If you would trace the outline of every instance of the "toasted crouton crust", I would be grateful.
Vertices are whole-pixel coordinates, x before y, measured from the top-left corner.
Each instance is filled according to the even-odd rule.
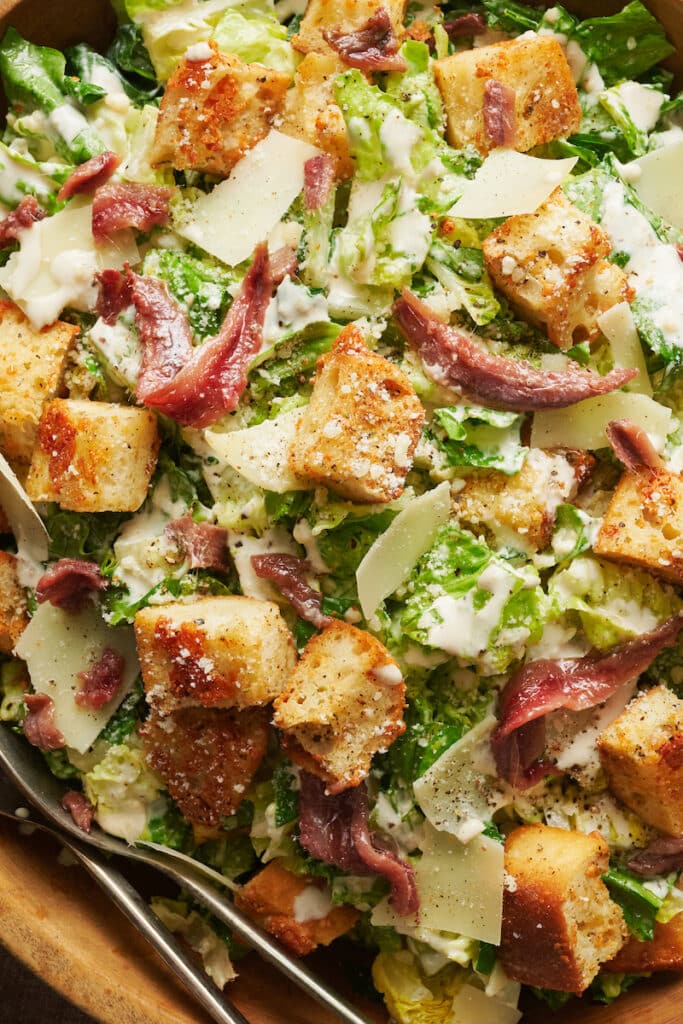
[[[27,494],[34,501],[56,501],[62,508],[79,512],[136,511],[145,500],[150,480],[155,468],[160,441],[156,416],[149,410],[102,402],[55,399],[46,405],[39,424],[38,437],[26,483]]]
[[[11,301],[0,301],[0,449],[6,457],[29,461],[38,435],[38,426],[44,404],[59,393],[67,356],[79,332],[78,326],[59,321],[40,330],[34,330],[25,314]]]
[[[236,906],[267,931],[283,943],[297,955],[304,956],[320,945],[329,945],[333,940],[349,931],[356,923],[360,916],[359,912],[350,906],[332,906],[323,917],[306,919],[306,908],[302,905],[313,889],[324,892],[325,886],[321,880],[294,874],[282,867],[278,861],[272,861],[256,875],[236,894],[235,901]],[[305,919],[297,921],[297,916]],[[298,915],[297,910],[303,911]]]
[[[401,494],[424,423],[424,410],[407,376],[392,362],[372,352],[367,346],[359,329],[352,324],[342,331],[331,351],[318,360],[313,395],[298,424],[289,459],[290,468],[298,476],[325,485],[350,500],[361,502],[388,502]]]
[[[683,913],[666,923],[655,922],[653,941],[639,941],[633,935],[613,960],[603,966],[603,970],[612,973],[644,973],[674,970],[679,971],[683,970]]]
[[[169,165],[177,169],[192,170],[225,177],[248,150],[267,135],[274,118],[281,112],[290,80],[289,74],[254,63],[246,64],[235,55],[219,52],[215,43],[211,42],[212,56],[202,60],[183,60],[169,80],[161,104],[151,158],[153,166]]]
[[[678,584],[683,584],[683,478],[663,468],[635,473],[630,471],[624,472],[614,492],[600,528],[594,548],[596,554],[609,559],[647,569],[654,574]]]
[[[372,755],[386,749],[405,729],[402,714],[405,701],[405,688],[398,665],[383,645],[368,633],[341,621],[335,621],[309,641],[283,693],[275,701],[274,723],[283,733],[283,745],[293,760],[328,783],[328,791],[334,793],[357,785],[368,775]]]
[[[162,714],[169,714],[183,706],[200,706],[210,708],[249,707],[265,705],[282,692],[296,661],[293,639],[277,607],[274,603],[242,596],[203,597],[186,604],[180,602],[145,608],[137,613],[134,625],[143,679],[149,703]]]
[[[309,0],[298,33],[292,37],[292,46],[302,53],[316,52],[323,53],[334,53],[323,36],[326,30],[342,29],[346,33],[350,33],[361,27],[382,7],[387,11],[395,34],[401,39],[403,31],[403,21],[408,0],[337,0],[333,3],[328,0]]]
[[[507,838],[505,846],[505,869],[509,880],[504,893],[500,960],[508,976],[521,983],[579,994],[584,991],[598,972],[602,963],[613,958],[624,942],[628,933],[620,908],[611,899],[601,876],[608,868],[609,848],[598,832],[587,834],[536,824],[515,829]]]
[[[559,187],[534,213],[512,216],[484,240],[483,247],[487,268],[495,283],[524,317],[546,331],[551,342],[563,349],[584,341],[592,341],[600,334],[597,319],[610,307],[633,296],[626,276],[620,268],[604,259],[611,250],[611,241],[603,230],[569,201]]]
[[[636,696],[599,737],[598,742],[601,763],[611,791],[646,822],[664,832],[676,835],[683,834],[683,702],[664,684]]]
[[[24,589],[20,585],[17,573],[17,561],[14,555],[0,551],[0,652],[4,654],[11,654],[29,620],[27,611],[26,596]]]
[[[259,709],[238,710],[186,707],[163,717],[153,711],[140,729],[149,765],[165,782],[171,795],[189,822],[209,827],[219,825],[222,818],[233,814],[244,798],[247,789],[266,752],[268,741],[268,713]]]
[[[345,69],[338,57],[331,53],[322,54],[310,52],[296,69],[294,85],[288,92],[285,101],[284,121],[280,128],[283,133],[303,139],[330,155],[335,163],[335,170],[338,180],[352,177],[354,170],[354,164],[350,154],[348,138],[345,121],[334,95],[334,82],[337,75]]]
[[[520,471],[512,476],[496,471],[481,471],[465,478],[464,487],[454,495],[454,511],[460,521],[472,526],[485,527],[495,536],[502,538],[511,531],[519,536],[524,545],[537,550],[544,550],[551,542],[557,505],[572,499],[594,465],[594,459],[585,453],[558,453],[531,448]]]
[[[567,137],[580,129],[581,113],[577,91],[570,68],[563,50],[556,39],[549,35],[534,35],[459,52],[436,61],[435,74],[447,114],[449,143],[457,149],[471,143],[483,154],[488,153],[495,145],[486,132],[484,120],[484,93],[487,80],[498,81],[515,91],[515,148],[522,152],[555,139]]]

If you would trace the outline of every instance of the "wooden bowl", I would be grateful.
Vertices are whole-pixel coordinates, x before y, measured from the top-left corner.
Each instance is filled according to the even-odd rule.
[[[60,865],[55,845],[37,836],[21,837],[14,826],[0,823],[0,941],[48,983],[104,1024],[208,1024],[208,1018],[196,1007],[152,951],[79,868]],[[0,34],[11,24],[33,41],[61,48],[83,40],[104,48],[114,32],[115,20],[108,0],[0,0]],[[610,1008],[575,1002],[556,1015],[532,999],[523,1018],[531,1024],[618,1024],[632,1020],[642,1024],[679,1024],[683,1018],[683,979],[671,975],[642,983]],[[336,1024],[335,1020],[251,954],[240,966],[240,979],[230,988],[230,996],[253,1024]],[[683,0],[649,0],[648,5],[660,19],[680,52],[670,63],[679,85],[683,84]],[[609,13],[624,6],[622,0],[566,0],[566,6],[584,16]],[[332,961],[326,971],[339,986],[353,993],[353,972]],[[364,1011],[379,1024],[387,1019],[380,1007],[358,1000]]]

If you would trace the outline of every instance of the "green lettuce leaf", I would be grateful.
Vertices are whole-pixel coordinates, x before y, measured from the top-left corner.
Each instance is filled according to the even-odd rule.
[[[474,229],[463,220],[457,221],[447,241],[437,236],[433,241],[425,262],[425,268],[441,285],[445,292],[448,305],[451,310],[465,309],[476,325],[483,326],[493,321],[502,309],[494,293],[491,281],[484,265],[481,243]]]
[[[488,409],[484,407],[463,405],[437,409],[434,413],[434,420],[442,429],[444,437],[435,432],[434,437],[438,445],[446,454],[450,464],[458,466],[471,466],[497,469],[509,475],[519,472],[523,465],[527,449],[521,445],[520,434],[524,416],[514,413]]]
[[[491,675],[502,672],[521,656],[527,643],[532,643],[540,637],[546,612],[546,602],[536,572],[528,566],[521,572],[492,552],[485,543],[452,524],[441,529],[433,547],[420,561],[408,587],[408,595],[401,617],[402,626],[408,636],[424,646],[443,650],[456,657],[461,664],[475,665],[485,674]]]
[[[140,27],[143,41],[157,76],[161,82],[166,82],[182,58],[189,46],[214,38],[221,49],[235,54],[247,62],[255,61],[293,74],[297,60],[288,38],[287,29],[277,21],[272,0],[244,0],[238,4],[233,0],[183,0],[179,3],[174,0],[125,0],[126,12],[131,21]]]
[[[651,941],[654,936],[654,927],[657,914],[664,902],[670,885],[664,884],[665,893],[661,895],[654,891],[655,886],[644,882],[631,873],[623,869],[611,868],[603,877],[612,898],[621,908],[629,931],[640,941]]]
[[[578,612],[582,627],[591,644],[600,649],[606,649],[624,640],[648,631],[683,606],[673,587],[657,580],[647,572],[632,568],[627,569],[586,555],[573,559],[568,566],[555,573],[549,582],[548,593],[556,613],[561,614],[567,611]]]
[[[186,307],[193,331],[203,339],[218,333],[232,301],[229,288],[235,284],[236,276],[221,264],[206,257],[201,259],[181,251],[169,249],[152,249],[147,252],[143,265],[143,273],[166,281],[173,296]]]
[[[74,99],[92,102],[103,95],[67,79],[65,55],[54,49],[35,45],[27,41],[13,27],[6,31],[0,46],[0,73],[6,97],[10,105],[8,123],[17,133],[48,140],[62,157],[73,163],[81,163],[104,150],[106,145],[90,124]],[[25,116],[33,112],[43,116],[24,121]]]
[[[674,48],[667,39],[664,29],[640,0],[634,0],[616,14],[588,19],[579,23],[572,36],[579,44],[590,60],[596,64],[607,85],[624,80],[637,78],[674,52]]]
[[[409,283],[413,275],[423,264],[430,247],[433,227],[430,218],[416,209],[401,180],[397,179],[384,185],[381,196],[371,212],[353,220],[337,235],[336,244],[337,263],[341,271],[355,282],[372,286],[399,288]]]

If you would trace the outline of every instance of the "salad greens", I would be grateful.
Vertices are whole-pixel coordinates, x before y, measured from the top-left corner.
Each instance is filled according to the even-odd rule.
[[[514,890],[503,848],[520,827],[604,837],[601,897],[636,941],[648,942],[683,910],[677,869],[640,878],[627,865],[655,834],[649,808],[615,791],[596,742],[634,693],[659,685],[683,700],[683,641],[662,650],[642,676],[596,707],[556,708],[542,719],[546,747],[534,785],[524,786],[500,751],[501,692],[528,665],[555,663],[550,675],[649,634],[682,608],[679,546],[683,459],[683,190],[678,180],[657,191],[658,162],[683,158],[683,102],[662,62],[674,52],[664,29],[640,0],[584,21],[566,9],[497,0],[410,3],[377,47],[391,46],[390,66],[379,71],[335,50],[338,28],[353,39],[362,22],[340,5],[291,0],[113,0],[119,27],[105,55],[83,42],[61,53],[8,29],[0,43],[0,72],[9,110],[0,145],[0,215],[11,219],[0,257],[1,305],[27,317],[0,340],[0,446],[33,497],[35,471],[10,445],[26,429],[55,474],[63,438],[39,432],[40,409],[55,398],[138,414],[158,358],[165,389],[201,365],[202,347],[230,340],[199,397],[236,392],[210,423],[156,411],[146,497],[137,507],[36,499],[35,511],[48,533],[47,557],[28,557],[23,532],[2,534],[1,568],[20,574],[0,618],[0,722],[30,738],[35,693],[52,692],[43,660],[54,655],[76,693],[107,655],[70,627],[88,617],[136,663],[124,688],[100,707],[84,709],[67,688],[52,701],[61,740],[42,752],[49,771],[88,799],[100,827],[129,841],[162,845],[241,885],[276,884],[272,915],[308,950],[333,918],[347,922],[338,932],[373,954],[372,981],[397,1024],[455,1024],[466,1019],[513,1024],[520,992],[501,930],[503,903]],[[496,143],[507,90],[523,88],[501,62],[502,110],[495,108],[495,87],[466,123],[477,76],[450,103],[449,74],[474,41],[477,56],[519,37],[556,44],[567,86],[554,102],[572,127],[545,134],[524,156]],[[636,382],[575,408],[485,398],[474,367],[461,394],[448,375],[462,355],[463,335],[484,363],[483,377],[515,390],[519,360],[557,377],[640,367]],[[215,649],[204,650],[201,632],[237,598],[282,627],[284,672],[315,678],[297,706],[303,725],[276,728],[285,700],[253,699],[246,677],[260,657],[270,681],[281,671],[267,632],[220,633]],[[168,214],[101,241],[92,238],[92,194],[57,198],[75,168],[109,151],[118,157],[112,182],[137,203],[172,193]],[[182,896],[152,901],[156,914],[197,952],[219,987],[231,980],[242,951],[224,927]],[[574,242],[573,226],[554,221],[538,260],[550,266],[544,279],[524,254],[523,223],[552,201],[560,187],[590,238]],[[318,830],[347,846],[325,858],[307,835],[305,773],[319,775],[334,826]],[[60,572],[83,561],[103,586],[53,610],[43,571]],[[251,251],[266,237],[276,271],[262,323],[251,323]],[[558,351],[536,312],[548,292],[554,316],[584,312],[594,325]],[[39,395],[23,423],[30,387],[16,397],[15,332],[25,348],[38,337]],[[420,902],[420,916],[398,912],[390,877],[375,866],[385,856],[399,861]],[[608,423],[631,418],[639,432],[627,475],[608,447]],[[367,733],[367,758],[350,783],[322,766]],[[595,967],[586,992],[609,1003],[639,979]],[[407,341],[394,305],[406,291],[419,299],[428,327]],[[47,610],[54,629],[21,661],[12,653],[21,631]],[[78,337],[58,358],[51,355],[52,327],[38,316],[49,304]],[[158,282],[147,310],[110,263],[120,249],[119,270]],[[197,72],[207,60],[216,64],[195,95],[177,97],[178,68]],[[344,342],[365,343],[348,385],[333,376]],[[599,544],[618,497],[629,487],[639,496],[619,506],[617,554]],[[132,447],[120,456],[116,427],[106,470],[126,482]],[[508,253],[497,270],[487,241],[508,219]],[[539,979],[530,990],[554,1010],[572,997]],[[529,67],[528,120],[549,84]],[[505,180],[481,198],[481,176],[501,160]],[[317,432],[304,473],[294,451],[307,429]],[[110,309],[95,285],[105,270],[120,290]],[[183,160],[157,161],[159,137],[166,132]],[[385,600],[369,602],[367,578],[382,553],[377,591]],[[399,397],[415,414],[398,425],[386,417]],[[225,174],[202,165],[202,149],[226,157]],[[253,94],[272,80],[283,86],[266,107]],[[81,226],[50,242],[57,214]],[[279,157],[266,167],[257,149],[266,138]],[[389,466],[393,490],[368,494]],[[333,636],[344,637],[331,669],[324,659]],[[245,244],[231,263],[217,239]],[[251,191],[235,192],[247,165]],[[553,160],[575,158],[559,176]],[[362,833],[365,792],[370,840]]]

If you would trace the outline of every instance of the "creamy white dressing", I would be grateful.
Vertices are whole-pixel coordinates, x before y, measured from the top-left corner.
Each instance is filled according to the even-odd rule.
[[[32,165],[28,158],[15,154],[3,144],[0,144],[0,200],[10,206],[16,206],[26,194],[33,193],[39,197],[56,190],[57,187],[37,165]]]
[[[382,685],[391,686],[400,685],[403,681],[403,676],[398,665],[390,663],[373,669],[371,675]]]
[[[683,347],[683,263],[674,247],[661,241],[645,217],[628,202],[623,184],[615,180],[607,182],[603,190],[601,225],[608,233],[616,250],[628,254],[629,261],[625,268],[638,297],[651,301],[656,306],[655,321],[669,345]]]
[[[316,886],[309,885],[298,894],[294,901],[294,920],[298,923],[304,923],[310,921],[324,919],[331,911],[333,906],[330,891],[326,889],[321,889]]]
[[[317,538],[313,531],[309,522],[305,519],[301,519],[295,525],[293,532],[293,537],[296,542],[304,547],[307,560],[316,574],[323,574],[331,572],[328,566],[325,562],[319,548]]]
[[[172,520],[187,514],[187,504],[181,500],[173,500],[167,479],[163,478],[158,484],[147,507],[125,523],[114,545],[114,555],[117,561],[115,579],[127,587],[132,602],[138,601],[167,577],[176,573],[183,562],[175,545],[166,541],[163,535],[165,526]]]
[[[263,346],[256,359],[260,358],[276,344],[284,336],[298,332],[310,324],[329,321],[327,298],[322,294],[313,294],[305,286],[294,283],[288,275],[279,286],[267,309],[263,332]]]
[[[87,121],[82,113],[69,103],[65,103],[52,111],[48,116],[48,123],[65,141],[70,146],[75,140],[87,127]]]
[[[422,139],[423,133],[419,126],[410,121],[399,111],[394,109],[387,114],[380,128],[379,137],[386,158],[393,166],[410,180],[415,175],[410,157],[413,147]]]
[[[558,768],[567,772],[583,786],[590,788],[595,784],[600,774],[601,768],[597,744],[597,739],[625,708],[635,691],[635,681],[624,685],[606,702],[596,708],[578,712],[560,710],[549,714],[546,718],[546,755],[555,760]]]
[[[516,577],[510,572],[493,561],[480,575],[477,585],[465,594],[456,598],[451,595],[441,595],[422,615],[418,623],[418,628],[425,631],[429,646],[438,648],[454,656],[465,658],[476,658],[488,648],[494,630],[498,624],[503,609],[513,589]],[[475,607],[475,596],[480,590],[489,591],[491,596],[482,607]]]
[[[126,312],[113,324],[108,324],[100,317],[89,333],[89,337],[94,346],[106,362],[114,377],[126,387],[133,389],[136,384],[142,360],[142,347],[136,332],[133,328],[131,311]]]

